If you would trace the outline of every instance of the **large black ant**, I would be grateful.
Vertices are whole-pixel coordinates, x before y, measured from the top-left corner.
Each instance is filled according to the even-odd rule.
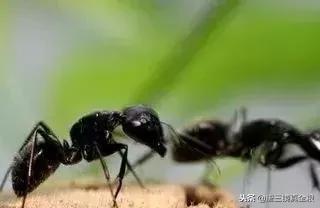
[[[197,122],[178,131],[176,135],[179,139],[180,143],[172,146],[172,156],[174,161],[183,163],[194,162],[211,159],[226,157],[233,157],[250,163],[255,162],[269,169],[283,169],[288,168],[298,163],[311,159],[315,160],[320,162],[320,131],[302,132],[293,126],[281,120],[273,119],[259,119],[250,121],[246,121],[246,110],[242,109],[241,111],[236,113],[233,120],[229,123],[216,120],[202,120]],[[320,191],[320,185],[316,176],[314,164],[310,162],[310,176],[314,187]],[[286,148],[290,145],[294,145],[301,148],[304,152],[303,154],[295,154],[288,157],[284,156],[290,151]],[[152,151],[147,153],[133,164],[133,168],[143,163],[153,156],[154,152]]]
[[[31,192],[35,189],[52,174],[54,173],[61,163],[65,165],[72,165],[78,163],[83,159],[89,162],[99,159],[113,199],[114,206],[117,206],[116,199],[121,188],[127,165],[129,170],[133,172],[138,181],[142,185],[132,168],[130,164],[127,160],[128,145],[116,142],[112,137],[112,133],[116,127],[121,125],[124,133],[134,140],[148,146],[162,157],[166,155],[166,149],[162,126],[157,114],[154,110],[145,106],[140,105],[126,108],[122,112],[116,111],[100,111],[88,114],[78,120],[71,128],[70,133],[71,145],[65,140],[61,143],[51,129],[42,121],[38,123],[32,130],[14,158],[12,164],[8,169],[0,187],[1,192],[10,172],[12,177],[12,186],[15,193],[18,197],[23,197],[22,204],[22,208],[24,207],[27,194]],[[116,180],[118,185],[114,194],[110,182],[110,177],[108,169],[103,157],[113,154],[117,152],[121,155],[122,159],[119,172]]]

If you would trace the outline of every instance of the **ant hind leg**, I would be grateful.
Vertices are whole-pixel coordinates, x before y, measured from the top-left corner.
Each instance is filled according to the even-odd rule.
[[[118,143],[114,144],[113,144],[116,149],[122,153],[121,154],[122,159],[119,172],[117,177],[118,183],[119,183],[115,193],[115,197],[117,197],[122,186],[122,181],[124,177],[126,169],[127,160],[128,150],[128,146],[124,144]],[[124,153],[121,152],[122,148],[123,150],[124,148]]]
[[[38,128],[35,132],[35,134],[33,135],[31,147],[31,153],[29,162],[28,167],[27,184],[26,191],[24,195],[23,196],[21,208],[24,208],[26,199],[27,197],[28,186],[29,186],[32,174],[32,168],[33,164],[34,156],[35,151],[37,142]]]
[[[6,181],[7,181],[9,175],[13,167],[12,166],[11,164],[10,166],[7,170],[4,177],[1,182],[0,188],[0,192],[2,192],[3,189]]]
[[[49,129],[47,125],[42,121],[40,121],[34,126],[26,138],[21,147],[20,147],[18,152],[22,150],[30,141],[33,137],[36,131],[38,131],[39,128]],[[13,167],[12,168],[12,163],[7,170],[4,177],[1,182],[0,187],[0,191],[1,193],[3,189],[5,184],[8,179],[10,173]]]

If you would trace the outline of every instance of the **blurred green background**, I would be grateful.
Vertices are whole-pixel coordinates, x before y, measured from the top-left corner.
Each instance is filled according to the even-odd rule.
[[[262,117],[276,117],[284,119],[303,128],[313,127],[319,125],[320,109],[319,84],[320,72],[320,2],[313,0],[298,1],[258,0],[148,0],[116,0],[70,1],[49,0],[7,1],[3,0],[0,6],[0,117],[0,175],[3,174],[12,156],[37,120],[44,120],[63,138],[68,138],[69,127],[83,114],[99,109],[120,110],[126,106],[142,103],[152,105],[160,115],[161,119],[178,128],[200,117],[230,119],[235,109],[245,105],[249,110],[249,118]],[[174,180],[197,171],[188,167],[182,171],[173,171],[175,167],[166,165],[170,157],[167,162],[150,162],[146,168],[139,169],[144,178],[158,178]],[[75,176],[101,175],[98,163],[81,165],[74,168],[62,168],[57,175],[62,178]],[[230,181],[242,171],[241,165],[228,161],[219,162],[225,174],[220,177],[219,181]],[[148,148],[129,147],[132,162]],[[112,167],[117,168],[119,164],[119,158],[111,156],[108,160]],[[167,167],[165,175],[151,164],[161,167]]]

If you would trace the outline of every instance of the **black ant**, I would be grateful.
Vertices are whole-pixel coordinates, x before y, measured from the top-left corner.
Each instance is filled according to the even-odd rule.
[[[51,129],[42,121],[35,126],[19,150],[7,172],[0,186],[1,191],[10,172],[12,177],[12,186],[15,193],[18,197],[23,197],[22,204],[23,208],[27,195],[35,189],[52,174],[54,173],[61,163],[65,165],[72,165],[78,163],[83,159],[89,162],[99,159],[113,199],[114,206],[117,206],[116,201],[117,196],[121,188],[127,165],[129,170],[135,175],[139,183],[142,185],[139,179],[136,175],[127,159],[128,149],[128,145],[116,142],[112,137],[112,133],[116,127],[121,125],[124,132],[128,136],[138,142],[148,146],[162,157],[166,155],[166,150],[161,123],[156,112],[152,109],[145,106],[139,105],[126,108],[121,112],[117,111],[100,111],[88,114],[78,120],[71,128],[70,133],[71,145],[65,140],[61,143]],[[114,195],[110,182],[109,172],[103,157],[113,154],[117,152],[121,155],[122,159],[119,172],[117,178],[118,186]]]
[[[216,120],[202,120],[184,128],[175,135],[179,138],[180,143],[172,146],[172,152],[173,160],[177,162],[194,162],[211,159],[226,157],[230,157],[237,158],[250,163],[255,162],[269,169],[284,169],[306,160],[313,159],[320,162],[320,131],[312,131],[304,133],[297,129],[293,126],[281,120],[271,119],[259,119],[246,122],[246,110],[242,109],[239,117],[239,112],[236,112],[233,120],[229,123]],[[320,185],[316,176],[314,164],[310,162],[310,176],[314,187],[320,191]],[[294,145],[301,148],[305,153],[301,155],[297,154],[287,157],[284,156],[290,151],[286,148],[290,145]],[[147,161],[155,153],[151,151],[142,157],[134,163],[133,168]]]

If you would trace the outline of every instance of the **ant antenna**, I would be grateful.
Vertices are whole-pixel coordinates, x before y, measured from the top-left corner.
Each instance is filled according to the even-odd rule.
[[[242,122],[247,122],[248,118],[248,109],[246,107],[242,106],[241,106],[239,110],[239,113],[242,119]]]
[[[204,149],[209,150],[207,151],[212,151],[212,148],[208,147],[207,145],[191,136],[180,132],[179,133],[169,124],[162,121],[159,122],[165,125],[170,129],[171,133],[173,133],[174,137],[170,137],[173,139],[174,143],[180,145],[184,145],[191,150],[193,150],[206,157],[211,156],[206,153],[202,151],[198,148],[194,147],[192,147],[186,142],[182,139],[178,139],[182,136],[186,138],[193,143],[194,143]],[[215,161],[207,159],[207,162],[217,169],[218,175],[221,175],[221,171],[219,167]]]
[[[207,150],[208,151],[212,151],[212,148],[208,147],[207,145],[191,136],[180,132],[178,133],[171,125],[161,121],[161,123],[167,126],[171,131],[172,134],[173,132],[174,137],[171,138],[173,138],[175,143],[181,145],[182,142],[184,145],[191,146],[186,143],[186,142],[181,139],[178,139],[182,136],[185,137],[192,142],[198,145],[202,148]],[[209,155],[200,150],[197,151],[201,151],[201,155],[202,154],[205,156],[209,156]]]
[[[174,128],[169,124],[165,122],[161,121],[160,122],[160,123],[165,125],[165,127],[166,125],[172,134],[173,132],[174,137],[173,138],[171,134],[171,138],[173,139],[176,144],[182,142],[178,140],[180,139],[176,140],[175,139],[175,138],[179,138],[178,134]]]
[[[310,162],[309,167],[310,175],[312,182],[312,184],[313,188],[318,189],[316,190],[320,191],[319,179],[317,177],[316,169],[314,163]]]

